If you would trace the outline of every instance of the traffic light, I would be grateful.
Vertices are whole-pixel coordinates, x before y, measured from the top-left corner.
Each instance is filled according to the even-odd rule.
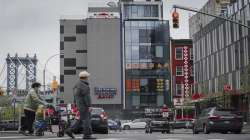
[[[173,28],[179,28],[179,14],[176,10],[176,8],[172,14],[173,24]]]

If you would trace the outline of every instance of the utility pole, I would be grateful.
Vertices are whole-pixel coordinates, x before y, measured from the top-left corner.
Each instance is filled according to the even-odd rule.
[[[177,5],[173,5],[173,8],[176,9],[180,9],[188,11],[190,11],[198,13],[209,16],[221,19],[227,21],[234,23],[247,28],[250,29],[250,27],[247,25],[241,23],[234,20],[232,20],[228,18],[224,17],[211,14],[197,10],[193,8],[186,7]]]

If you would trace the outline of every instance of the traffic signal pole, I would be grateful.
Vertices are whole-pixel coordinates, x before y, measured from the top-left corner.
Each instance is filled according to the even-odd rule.
[[[215,15],[200,11],[193,8],[186,7],[177,5],[173,5],[173,8],[178,9],[189,11],[195,12],[198,13],[209,16],[221,19],[227,21],[234,23],[247,28],[250,29],[250,27],[247,25],[241,23],[234,20],[232,20],[228,18]]]

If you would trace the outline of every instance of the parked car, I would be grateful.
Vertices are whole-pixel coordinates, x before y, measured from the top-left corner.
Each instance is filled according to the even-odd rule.
[[[189,119],[181,119],[183,120],[178,120],[171,122],[170,122],[172,129],[192,129],[193,127],[193,120]]]
[[[118,130],[119,128],[118,124],[114,121],[109,119],[108,120],[108,128],[111,130]]]
[[[145,130],[145,133],[159,132],[166,133],[170,133],[170,125],[168,120],[164,119],[160,118],[162,119],[156,119],[148,120],[147,123]]]
[[[193,132],[194,134],[198,134],[199,132],[203,132],[207,134],[208,134],[211,132],[217,132],[226,133],[230,131],[230,132],[237,133],[237,134],[241,133],[243,125],[243,120],[241,115],[234,110],[230,109],[224,109],[216,107],[212,107],[204,110],[202,112],[196,119],[194,122]]]
[[[91,122],[92,130],[95,132],[99,132],[104,134],[108,134],[108,117],[106,113],[103,108],[92,108],[91,115]],[[82,125],[78,125],[78,128],[73,132],[76,133],[80,133],[83,129],[82,130]],[[73,122],[77,120],[72,120],[71,123],[75,123],[77,122]]]
[[[122,126],[122,127],[124,130],[135,129],[145,129],[147,120],[150,120],[146,118],[142,118],[140,119],[136,119],[132,121],[127,123],[123,123]]]
[[[12,130],[18,130],[19,123],[17,122],[19,121],[15,121],[15,122],[12,120],[4,120],[0,122],[0,129],[1,131]]]

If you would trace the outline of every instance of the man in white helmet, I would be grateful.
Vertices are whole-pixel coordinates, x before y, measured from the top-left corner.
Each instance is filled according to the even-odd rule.
[[[90,75],[87,71],[83,71],[79,73],[79,80],[74,87],[74,100],[77,107],[80,113],[80,121],[83,125],[83,132],[84,134],[83,139],[97,139],[93,137],[92,136],[91,120],[91,113],[90,115],[91,107],[90,89],[88,81],[88,78]],[[70,129],[66,130],[66,134],[72,138],[74,138],[73,134],[72,132],[74,128],[68,128]]]

